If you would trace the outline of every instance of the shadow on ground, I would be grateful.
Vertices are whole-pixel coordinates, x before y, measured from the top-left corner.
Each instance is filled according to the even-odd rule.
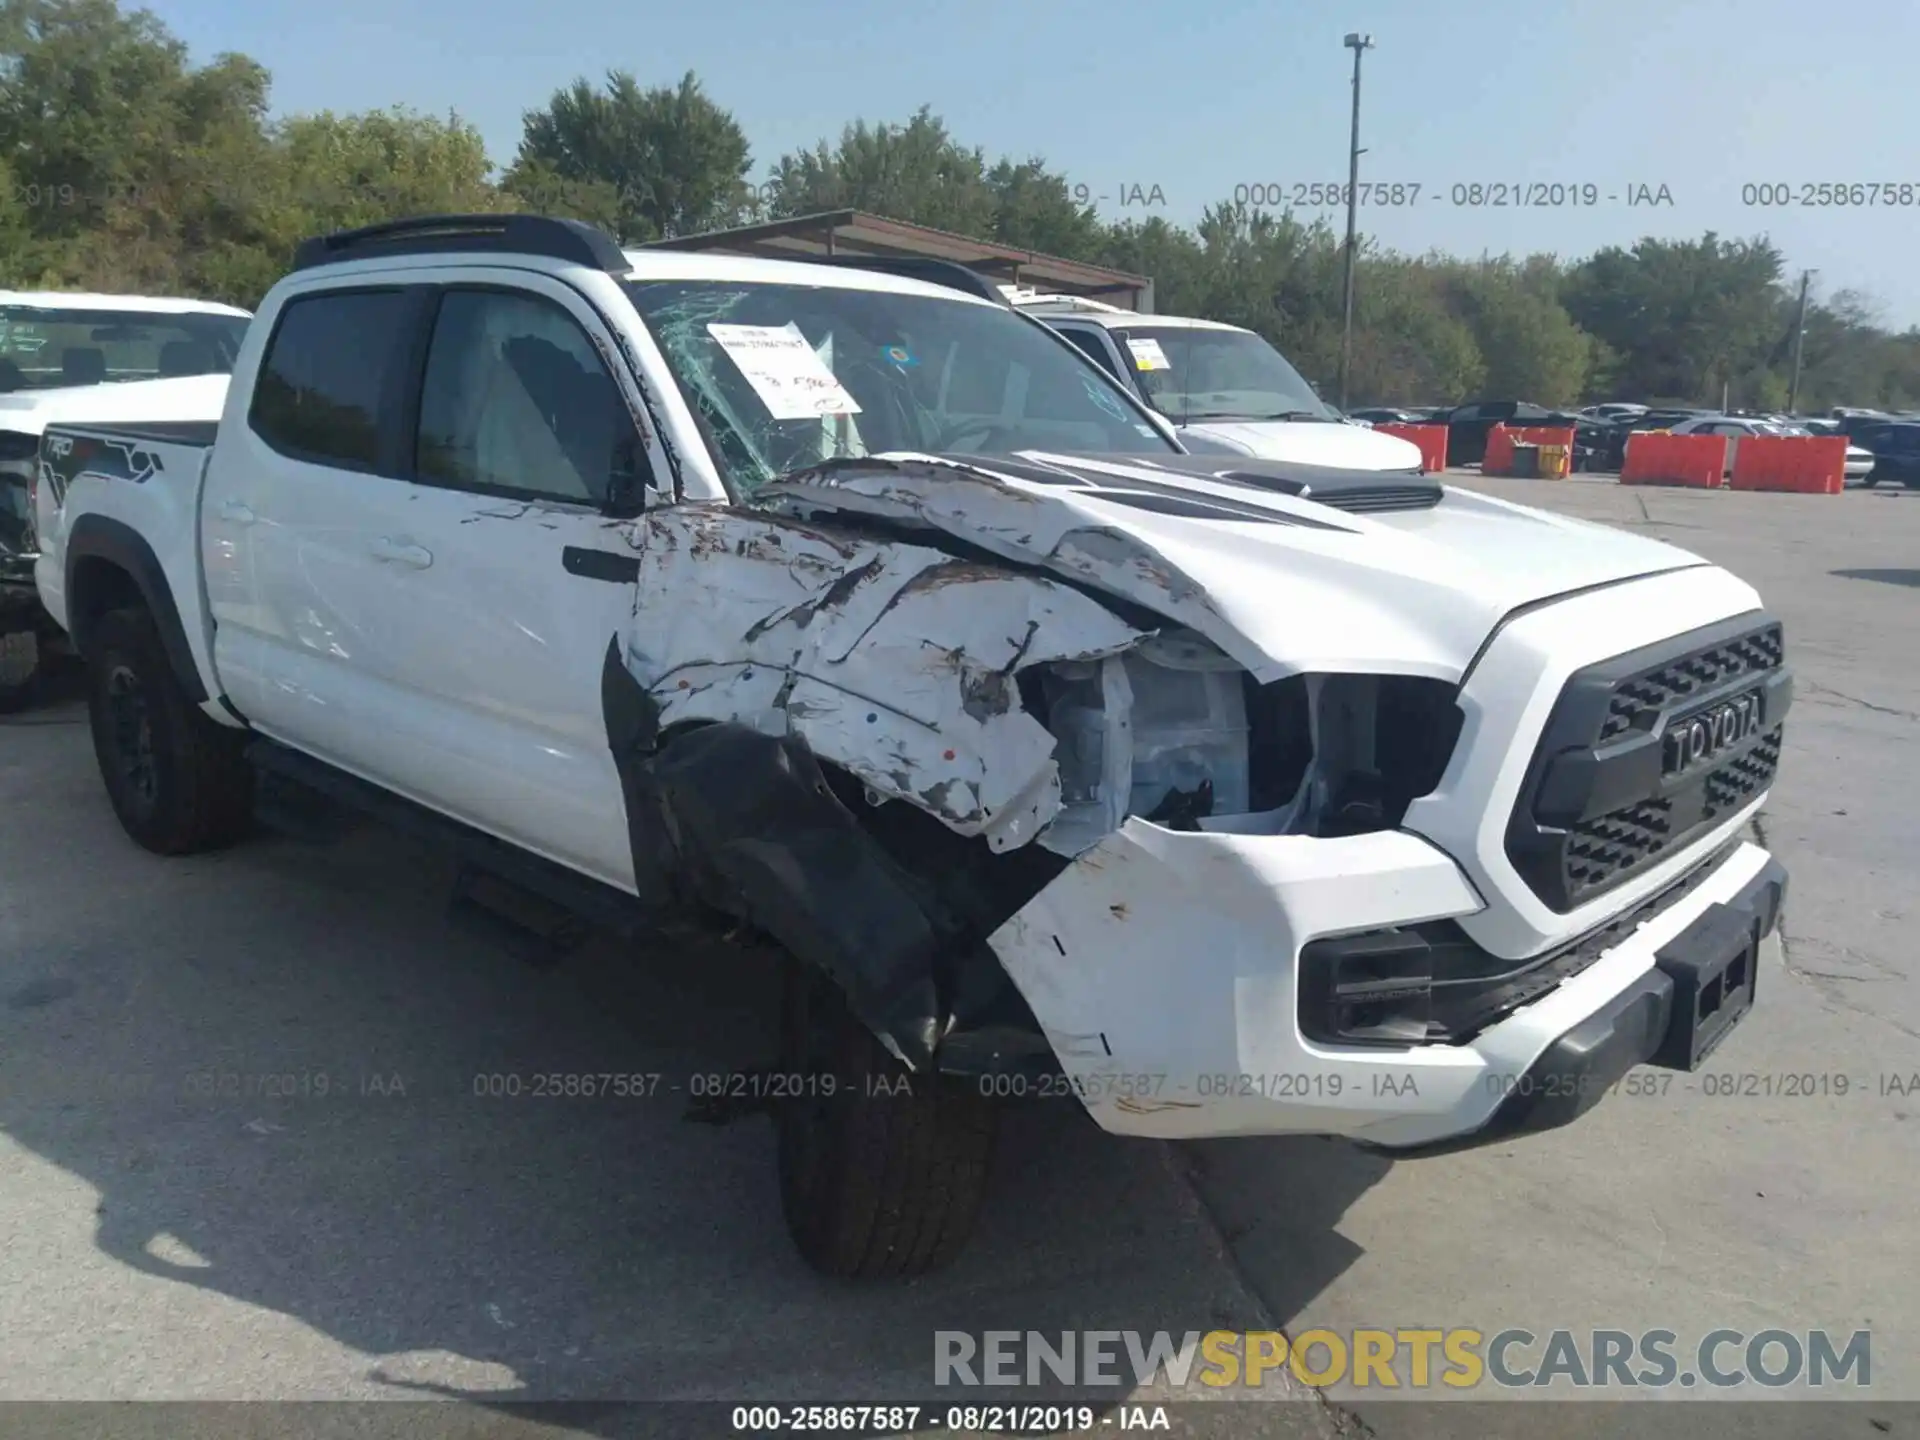
[[[1828,573],[1840,578],[1874,581],[1901,586],[1920,586],[1920,569],[1863,568],[1859,569],[1837,569]]]
[[[33,1197],[23,1171],[0,1179],[0,1202],[17,1215],[40,1204],[34,1239],[0,1255],[0,1285],[34,1342],[10,1345],[9,1393],[80,1398],[453,1395],[476,1402],[661,1399],[921,1401],[931,1393],[935,1331],[1261,1328],[1264,1322],[1179,1168],[1217,1164],[1209,1147],[1185,1150],[1103,1136],[1074,1104],[1047,1102],[1009,1113],[986,1216],[972,1246],[946,1274],[878,1289],[825,1282],[798,1262],[780,1221],[769,1121],[756,1115],[720,1127],[689,1119],[694,1078],[760,1065],[773,1053],[772,966],[768,957],[714,942],[637,956],[601,941],[559,971],[539,972],[447,924],[443,863],[411,842],[370,830],[323,849],[266,837],[224,854],[163,863],[122,838],[99,793],[80,710],[42,711],[0,751],[0,804],[33,821],[0,833],[0,1076],[0,1130],[98,1193],[90,1240],[124,1271],[91,1264],[70,1186]],[[1297,1252],[1295,1304],[1352,1261],[1333,1225],[1385,1165],[1320,1141],[1273,1145],[1259,1215],[1223,1215],[1227,1227],[1272,1226]],[[620,1099],[535,1098],[537,1075],[659,1075],[651,1094]],[[630,1411],[567,1420],[594,1435],[637,1434]],[[189,1297],[178,1286],[292,1319],[250,1339],[262,1317]]]

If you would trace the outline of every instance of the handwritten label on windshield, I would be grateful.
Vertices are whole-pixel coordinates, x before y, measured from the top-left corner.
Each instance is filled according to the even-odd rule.
[[[1126,342],[1137,369],[1141,371],[1169,370],[1173,367],[1156,339],[1149,338],[1133,338]]]
[[[861,409],[794,324],[779,327],[710,323],[706,329],[727,353],[774,419],[787,420],[858,414]]]

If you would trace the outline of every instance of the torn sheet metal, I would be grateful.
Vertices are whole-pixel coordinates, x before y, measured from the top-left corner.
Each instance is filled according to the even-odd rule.
[[[1059,812],[1060,792],[1052,735],[1021,707],[1015,675],[1032,664],[1113,655],[1145,635],[1092,598],[1051,578],[956,558],[940,549],[813,526],[786,515],[734,508],[683,507],[651,513],[636,524],[640,599],[628,639],[627,665],[658,707],[661,731],[693,721],[729,721],[800,738],[818,756],[848,770],[881,796],[906,799],[963,835],[983,835],[996,850],[1025,844]]]

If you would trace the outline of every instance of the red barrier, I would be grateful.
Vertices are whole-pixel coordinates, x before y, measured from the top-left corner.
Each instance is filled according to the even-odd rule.
[[[1735,456],[1731,482],[1733,490],[1821,494],[1841,494],[1844,487],[1844,466],[1848,440],[1843,436],[1748,436],[1740,439]]]
[[[1504,475],[1511,472],[1513,460],[1514,443],[1566,446],[1570,457],[1576,433],[1572,427],[1544,427],[1532,426],[1510,427],[1497,423],[1488,433],[1486,449],[1481,472],[1486,475]]]
[[[1378,423],[1373,427],[1379,432],[1407,440],[1419,447],[1422,458],[1423,473],[1437,473],[1446,469],[1449,427],[1443,424],[1422,424]]]
[[[1623,485],[1661,485],[1716,489],[1722,485],[1726,467],[1727,438],[1713,435],[1676,435],[1663,432],[1634,432],[1628,437],[1620,481]]]

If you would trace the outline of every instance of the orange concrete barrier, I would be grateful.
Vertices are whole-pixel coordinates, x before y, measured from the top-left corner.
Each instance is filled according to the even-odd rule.
[[[1533,426],[1511,427],[1497,423],[1489,432],[1482,467],[1483,475],[1504,475],[1511,472],[1513,459],[1513,447],[1515,443],[1565,446],[1570,456],[1576,432],[1570,427],[1543,427]]]
[[[1844,465],[1848,440],[1843,436],[1750,436],[1741,438],[1735,456],[1731,482],[1732,489],[1747,491],[1769,491],[1810,494],[1841,494],[1844,487]]]
[[[1676,435],[1665,432],[1635,432],[1628,437],[1620,482],[1627,485],[1656,485],[1708,488],[1720,488],[1725,474],[1727,438],[1713,435]]]
[[[1407,440],[1419,447],[1422,458],[1423,473],[1437,473],[1446,469],[1449,427],[1442,424],[1419,424],[1381,423],[1374,426],[1379,432]]]

